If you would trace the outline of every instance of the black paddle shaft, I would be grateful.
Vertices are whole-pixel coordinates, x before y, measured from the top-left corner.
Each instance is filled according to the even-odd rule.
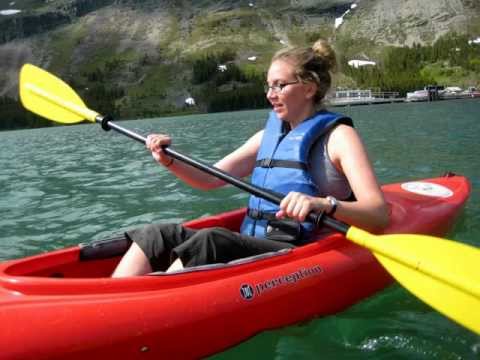
[[[229,174],[215,167],[195,159],[182,154],[169,147],[164,147],[164,152],[169,156],[185,163],[202,171],[218,178],[238,188],[258,197],[262,198],[275,204],[279,205],[285,195],[268,190],[254,185]],[[308,215],[308,220],[317,226],[323,224],[333,229],[345,234],[350,229],[348,225],[330,217],[326,216],[323,212],[319,214],[312,212]],[[129,137],[146,145],[146,138],[132,131],[122,127],[111,121],[111,117],[107,116],[98,116],[95,121],[99,123],[105,131],[112,129]]]

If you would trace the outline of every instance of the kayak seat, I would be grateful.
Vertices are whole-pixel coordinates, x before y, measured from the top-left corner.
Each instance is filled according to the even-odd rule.
[[[160,275],[167,275],[183,273],[187,273],[197,271],[202,271],[218,269],[228,267],[249,263],[268,258],[276,256],[281,256],[290,253],[293,249],[281,249],[281,250],[269,252],[257,255],[255,255],[239,259],[233,260],[227,263],[217,263],[195,266],[182,269],[166,273],[167,272],[161,271],[153,272],[147,275],[159,276]]]

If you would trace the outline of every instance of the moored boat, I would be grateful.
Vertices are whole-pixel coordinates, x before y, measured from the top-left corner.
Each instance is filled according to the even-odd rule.
[[[336,313],[388,286],[393,280],[369,251],[345,239],[344,235],[335,233],[318,241],[302,247],[235,261],[228,264],[214,264],[169,274],[159,273],[125,279],[110,279],[109,275],[128,246],[126,242],[116,240],[92,243],[7,262],[0,264],[0,319],[1,327],[0,346],[2,359],[84,359],[89,357],[146,358],[198,358],[218,352],[238,343],[261,331],[291,324],[312,318]],[[443,236],[451,229],[470,193],[470,186],[466,178],[450,174],[443,177],[382,186],[391,210],[391,223],[385,233],[417,233]],[[241,209],[185,223],[194,228],[217,226],[238,229],[245,212]]]

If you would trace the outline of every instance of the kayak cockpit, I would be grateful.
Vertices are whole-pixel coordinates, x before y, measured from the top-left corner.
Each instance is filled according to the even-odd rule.
[[[152,291],[224,281],[233,277],[247,278],[256,272],[265,270],[278,271],[288,264],[301,264],[328,252],[335,252],[341,257],[352,259],[357,256],[351,252],[356,252],[359,248],[347,242],[341,234],[333,234],[326,239],[293,249],[287,249],[235,260],[224,264],[219,263],[188,268],[169,273],[157,272],[143,276],[115,279],[110,277],[121,258],[122,252],[128,250],[128,243],[118,239],[94,242],[90,244],[63,249],[18,260],[12,260],[0,264],[0,288],[11,293],[37,295],[89,294],[94,293],[98,295],[112,293],[134,293],[146,291]],[[361,248],[363,254],[367,252]],[[347,250],[346,244],[350,245]]]
[[[46,254],[42,254],[26,258],[20,261],[12,261],[0,265],[0,276],[4,274],[10,276],[56,278],[106,278],[110,277],[117,264],[130,246],[131,242],[122,235],[108,239],[99,240],[66,249],[56,251]],[[242,208],[220,214],[206,217],[187,222],[184,225],[194,229],[199,229],[209,227],[223,227],[234,231],[238,231],[245,215],[246,209]],[[258,262],[258,261],[287,254],[290,251],[279,251],[237,260],[224,264],[205,265],[167,274],[189,273],[207,270],[235,267],[245,264]],[[314,252],[316,253],[328,250],[331,242],[326,239],[322,239],[320,249],[317,245]],[[158,272],[154,275],[166,275],[162,272]],[[166,270],[169,264],[164,264]],[[343,238],[339,234],[337,238]]]
[[[14,277],[61,278],[93,278],[110,277],[121,257],[128,249],[131,242],[124,238],[112,238],[79,245],[75,247],[59,250],[26,258],[21,261],[11,260],[0,265],[0,274]],[[283,249],[281,250],[234,260],[227,263],[217,263],[187,268],[169,273],[159,271],[146,275],[169,275],[225,268],[252,263],[289,254],[294,249]],[[343,241],[343,237],[338,234],[322,240],[321,246],[315,246],[315,253],[327,251],[333,247],[332,241],[337,244],[339,240]]]

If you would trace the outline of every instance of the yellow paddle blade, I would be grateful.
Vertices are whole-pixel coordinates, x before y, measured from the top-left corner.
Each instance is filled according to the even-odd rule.
[[[88,109],[82,100],[69,85],[64,82],[53,75],[31,64],[25,64],[22,68],[20,74],[20,96],[23,106],[29,110],[41,116],[60,123],[77,123],[86,119],[93,122],[98,113]]]
[[[480,335],[480,249],[457,242],[425,235],[402,234],[374,235],[352,226],[347,233],[346,237],[357,244],[370,249],[378,260],[393,277],[401,284],[419,298],[448,317]]]

